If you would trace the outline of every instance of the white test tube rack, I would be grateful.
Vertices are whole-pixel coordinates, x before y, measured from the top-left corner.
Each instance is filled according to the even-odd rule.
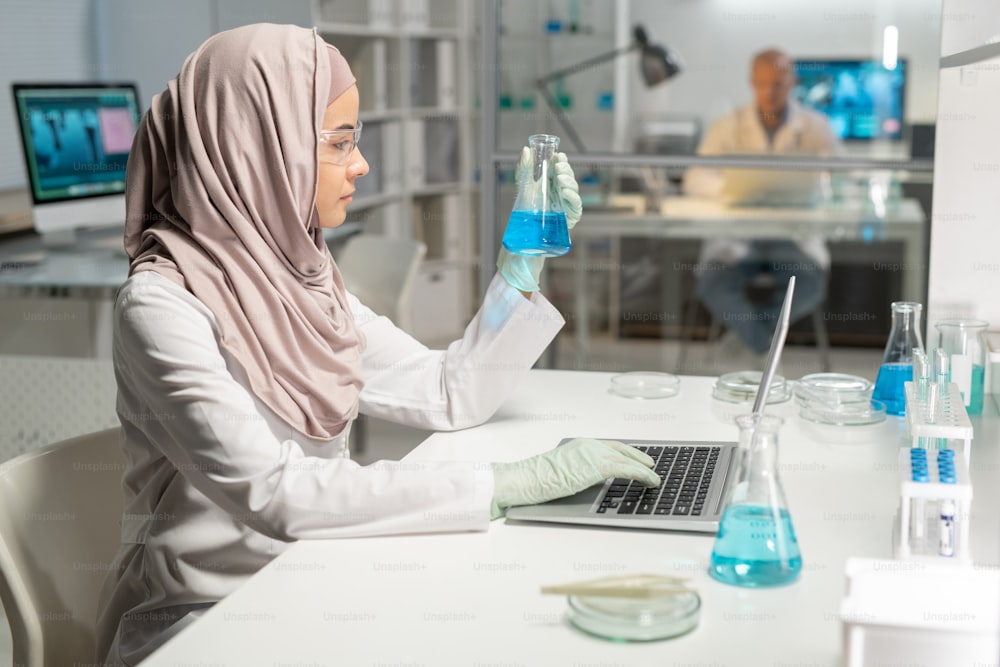
[[[931,413],[926,402],[918,399],[917,388],[913,382],[906,382],[904,386],[906,406],[906,420],[913,448],[923,448],[932,451],[943,448],[958,450],[960,445],[963,457],[964,471],[967,472],[971,453],[971,444],[974,432],[957,385],[953,383],[939,386],[939,394]]]
[[[941,481],[947,474],[942,475],[938,465],[938,450],[926,450],[927,481],[914,480],[912,464],[915,448],[902,447],[899,452],[898,461],[901,489],[901,500],[894,536],[894,550],[896,559],[972,565],[969,543],[972,487],[968,474],[967,463],[962,453],[956,451],[953,458],[954,482],[946,483]],[[942,518],[942,510],[947,504],[951,505],[950,526]]]

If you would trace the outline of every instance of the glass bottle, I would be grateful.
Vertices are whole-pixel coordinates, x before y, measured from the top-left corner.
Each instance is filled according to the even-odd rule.
[[[892,302],[891,307],[891,329],[873,392],[872,398],[885,403],[887,415],[903,415],[905,411],[905,398],[904,383],[912,380],[913,356],[914,347],[924,352],[924,347],[920,331],[920,318],[923,305],[913,302]]]
[[[939,321],[935,326],[940,336],[939,347],[950,360],[950,367],[948,381],[957,385],[963,398],[966,410],[969,415],[982,414],[984,393],[986,346],[983,338],[989,323],[982,320],[972,320],[955,319]]]
[[[799,575],[802,565],[801,555],[792,521],[778,474],[777,459],[778,432],[784,419],[769,415],[741,415],[735,420],[740,428],[740,446],[749,443],[749,449],[739,449],[736,454],[743,456],[737,483],[731,487],[711,556],[709,572],[712,577],[727,584],[748,587],[778,586],[793,582]]]
[[[543,257],[552,257],[566,254],[571,248],[566,218],[559,196],[551,162],[558,148],[560,139],[555,135],[531,135],[527,141],[533,157],[533,174],[519,174],[518,193],[502,241],[504,247],[511,253]]]

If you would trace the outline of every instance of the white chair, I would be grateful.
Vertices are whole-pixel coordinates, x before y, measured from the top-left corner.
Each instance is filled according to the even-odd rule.
[[[419,267],[426,253],[426,244],[412,239],[396,238],[361,233],[348,239],[341,250],[335,256],[347,288],[351,292],[376,313],[388,317],[402,330],[412,333],[412,295]]]
[[[0,594],[11,630],[14,666],[93,664],[97,597],[119,545],[122,508],[122,477],[125,465],[120,446],[120,428],[114,428],[48,445],[21,455],[0,465]]]
[[[413,239],[397,238],[362,233],[348,238],[341,250],[334,255],[343,277],[346,288],[377,314],[387,316],[401,329],[412,334],[412,295],[419,267],[426,253],[426,244]],[[353,450],[359,454],[365,451],[366,440],[366,417],[359,414],[353,429]]]

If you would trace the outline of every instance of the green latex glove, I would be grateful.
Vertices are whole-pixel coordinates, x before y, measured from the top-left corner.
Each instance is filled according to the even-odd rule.
[[[659,486],[660,478],[651,468],[655,461],[635,448],[616,441],[577,438],[542,454],[520,461],[492,464],[495,483],[493,500],[491,504],[491,518],[495,519],[504,515],[506,507],[535,504],[575,494],[609,478],[625,478],[640,481],[651,487]]]
[[[501,246],[497,262],[498,270],[510,285],[524,292],[533,292],[540,290],[539,281],[545,257],[528,256],[511,253]],[[582,203],[579,193],[579,187],[572,168],[565,153],[559,152],[554,155],[550,163],[554,171],[558,194],[566,217],[568,229],[572,230],[582,216]],[[527,147],[523,147],[516,173],[516,181],[519,187],[525,179],[529,179],[534,167],[531,150]]]

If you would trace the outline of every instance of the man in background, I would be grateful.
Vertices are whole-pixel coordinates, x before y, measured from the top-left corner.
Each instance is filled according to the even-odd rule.
[[[697,296],[709,311],[733,333],[746,348],[759,355],[767,352],[789,277],[796,275],[796,287],[791,316],[793,322],[816,309],[825,299],[830,255],[823,240],[819,235],[797,240],[717,238],[705,242],[698,265]],[[759,51],[752,59],[750,81],[754,95],[754,101],[715,121],[706,132],[697,152],[701,155],[772,154],[830,156],[843,152],[839,140],[826,117],[802,106],[789,97],[796,81],[791,59],[779,49]],[[720,197],[726,176],[722,169],[690,168],[684,178],[685,193],[696,196]],[[772,274],[773,289],[769,289],[763,300],[749,289],[762,274]]]

